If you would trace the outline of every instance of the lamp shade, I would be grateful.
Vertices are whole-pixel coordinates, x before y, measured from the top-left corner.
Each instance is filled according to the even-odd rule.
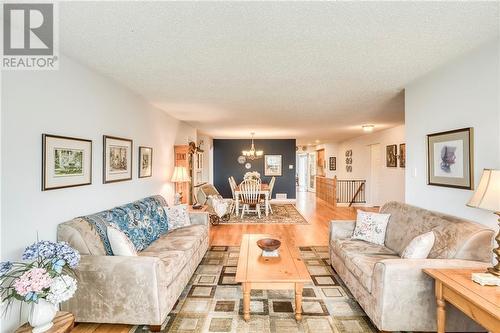
[[[180,166],[175,166],[173,174],[171,180],[173,182],[177,182],[175,183],[182,182],[189,182],[190,180],[186,167]]]
[[[484,169],[479,185],[472,197],[468,203],[467,206],[479,208],[495,212],[500,212],[500,170]]]

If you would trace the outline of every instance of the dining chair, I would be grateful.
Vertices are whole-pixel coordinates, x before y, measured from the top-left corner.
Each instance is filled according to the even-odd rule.
[[[269,211],[270,211],[272,215],[273,213],[272,207],[271,203],[272,195],[276,179],[273,175],[269,184],[268,202],[267,200],[267,202]]]
[[[239,185],[241,193],[241,199],[240,201],[242,205],[241,219],[243,219],[245,213],[253,212],[257,213],[258,217],[261,218],[261,211],[260,211],[262,200],[260,194],[261,182],[257,180],[248,179],[245,180]],[[250,207],[255,207],[255,209],[250,209]]]
[[[228,177],[228,179],[230,186],[230,188],[232,193],[232,197],[235,203],[236,201],[236,192],[235,194],[236,186],[236,182],[233,176]],[[233,204],[231,210],[230,214],[232,214],[234,212],[237,214],[235,215],[239,215],[239,212],[235,211],[235,204]]]

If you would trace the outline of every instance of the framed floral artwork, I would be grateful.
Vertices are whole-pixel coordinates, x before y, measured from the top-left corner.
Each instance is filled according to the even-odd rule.
[[[264,175],[267,176],[282,176],[282,155],[264,155]]]
[[[90,140],[70,137],[46,134],[42,134],[42,191],[86,185],[92,184],[92,141]]]
[[[140,178],[151,177],[152,175],[152,159],[153,149],[150,147],[139,146],[139,156],[138,160],[139,164],[138,170],[139,168],[139,173],[138,177]]]
[[[132,179],[132,162],[133,140],[103,135],[103,183],[109,183],[130,180]]]
[[[427,154],[428,170],[427,174],[428,178],[428,185],[432,185],[457,188],[466,189],[474,189],[473,178],[473,128],[464,128],[449,131],[431,134],[427,135]]]

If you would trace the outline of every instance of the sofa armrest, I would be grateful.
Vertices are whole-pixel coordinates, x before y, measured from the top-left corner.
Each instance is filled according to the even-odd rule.
[[[355,220],[334,220],[330,221],[330,229],[329,227],[330,235],[330,240],[341,239],[346,239],[351,237],[353,233],[355,226]]]
[[[164,312],[165,303],[160,296],[168,286],[164,283],[166,271],[162,261],[158,257],[135,256],[105,256],[83,255],[79,265],[75,271],[77,278],[78,288],[73,298],[61,305],[62,309],[74,313],[77,321],[89,322],[98,322],[112,318],[114,323],[124,322],[142,324],[158,325],[162,323],[161,313]]]
[[[416,313],[423,315],[422,320],[428,321],[432,323],[431,328],[434,329],[435,317],[435,301],[434,280],[422,271],[426,268],[459,268],[484,269],[487,267],[487,263],[476,261],[472,261],[457,259],[385,259],[380,261],[375,264],[372,280],[371,295],[377,300],[376,307],[376,312],[380,317],[381,329],[390,331],[400,327],[400,322],[411,322],[412,316]],[[394,316],[395,312],[400,315]],[[463,325],[467,325],[464,321]]]
[[[196,212],[192,212],[194,211],[190,212],[189,211],[189,216],[191,224],[193,225],[195,224],[199,224],[208,226],[210,225],[210,221],[208,212],[202,212],[204,211]]]

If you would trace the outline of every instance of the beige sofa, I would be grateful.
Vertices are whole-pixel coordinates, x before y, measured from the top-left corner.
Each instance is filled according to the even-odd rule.
[[[107,255],[102,239],[95,226],[90,223],[91,219],[83,216],[57,226],[58,240],[67,242],[81,253],[82,259],[76,271],[78,279],[78,289],[74,297],[62,305],[62,310],[73,312],[77,322],[140,324],[150,325],[152,330],[158,330],[165,319],[201,261],[209,246],[209,222],[208,213],[198,212],[190,214],[191,225],[167,232],[142,251],[135,257],[127,257]],[[152,198],[164,202],[163,198],[157,196]],[[140,214],[142,219],[151,217]],[[119,207],[109,210],[120,210]]]
[[[330,225],[330,258],[333,267],[356,299],[378,329],[384,331],[436,331],[436,311],[433,280],[421,271],[425,268],[484,268],[492,261],[491,246],[493,231],[482,226],[462,219],[433,212],[401,203],[391,202],[381,207],[381,212],[391,214],[386,233],[385,246],[377,245],[363,241],[350,239],[355,226],[355,221],[332,221]],[[434,231],[436,240],[428,259],[401,259],[400,255],[408,243],[415,237],[430,230]],[[485,330],[450,305],[447,309],[447,332],[479,332]]]

